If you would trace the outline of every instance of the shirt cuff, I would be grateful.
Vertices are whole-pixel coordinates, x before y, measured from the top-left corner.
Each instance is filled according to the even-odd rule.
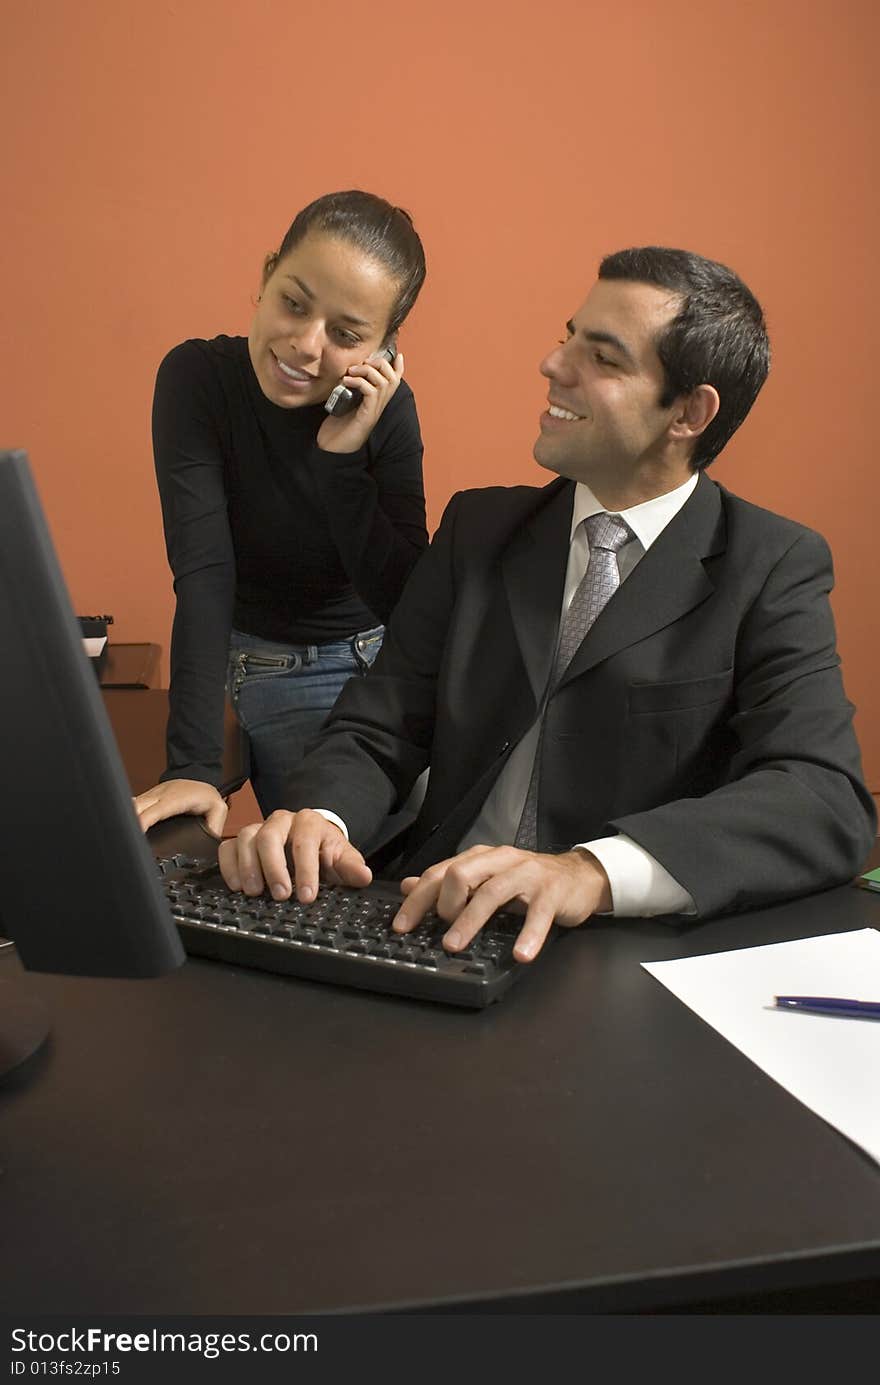
[[[590,852],[604,868],[610,884],[612,899],[612,912],[615,917],[646,917],[669,914],[696,915],[696,907],[691,896],[648,852],[625,834],[576,844],[579,848]]]
[[[312,809],[337,827],[342,831],[347,841],[350,840],[348,830],[344,821],[330,810],[319,808]]]

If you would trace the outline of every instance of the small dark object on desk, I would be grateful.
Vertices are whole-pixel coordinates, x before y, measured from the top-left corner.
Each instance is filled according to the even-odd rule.
[[[114,623],[114,619],[112,615],[105,614],[93,616],[79,616],[78,620],[83,638],[96,638],[107,635],[107,626]]]

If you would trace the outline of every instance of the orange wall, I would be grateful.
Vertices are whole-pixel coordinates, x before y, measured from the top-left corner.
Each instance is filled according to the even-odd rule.
[[[878,308],[875,62],[880,26],[874,0],[666,0],[620,0],[616,6],[568,0],[544,8],[523,0],[447,0],[441,5],[303,7],[272,0],[186,0],[152,7],[123,0],[38,0],[7,9],[3,25],[1,445],[29,449],[77,610],[114,612],[116,640],[157,640],[167,654],[172,603],[150,455],[149,416],[154,369],[167,348],[185,336],[246,332],[261,262],[301,205],[321,192],[355,185],[374,190],[410,208],[428,249],[428,286],[401,340],[424,425],[430,527],[461,485],[546,480],[529,455],[544,394],[536,364],[587,290],[601,254],[633,242],[679,244],[727,261],[745,277],[766,307],[775,353],[771,382],[714,473],[732,489],[823,530],[836,552],[839,640],[872,789],[880,790],[880,716],[876,715],[877,626],[872,525],[874,345]]]

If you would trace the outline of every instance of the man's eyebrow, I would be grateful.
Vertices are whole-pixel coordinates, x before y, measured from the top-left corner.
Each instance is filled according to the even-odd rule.
[[[314,299],[315,295],[308,285],[297,276],[292,274],[284,276],[296,283],[305,296],[310,300]],[[351,314],[340,314],[339,319],[356,326],[368,328],[372,325],[369,321],[359,318]]]
[[[636,364],[634,357],[623,341],[612,333],[603,331],[583,329],[581,334],[588,342],[608,345],[615,349],[631,366]],[[570,335],[575,335],[576,329],[573,321],[566,322],[566,327]]]

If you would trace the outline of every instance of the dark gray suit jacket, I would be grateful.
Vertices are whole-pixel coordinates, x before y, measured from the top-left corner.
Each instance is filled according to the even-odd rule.
[[[843,692],[829,600],[833,572],[827,544],[814,532],[735,497],[705,477],[612,598],[575,654],[546,710],[537,849],[555,853],[592,838],[624,831],[649,852],[689,891],[701,916],[773,902],[842,882],[857,872],[871,847],[875,829],[874,803],[863,785],[850,705]],[[454,496],[430,547],[413,572],[370,675],[348,683],[316,745],[290,780],[287,807],[328,807],[343,817],[356,844],[366,846],[429,763],[429,787],[395,873],[411,875],[454,853],[515,744],[535,721],[549,677],[568,555],[573,483],[558,479],[544,488],[488,488]]]

